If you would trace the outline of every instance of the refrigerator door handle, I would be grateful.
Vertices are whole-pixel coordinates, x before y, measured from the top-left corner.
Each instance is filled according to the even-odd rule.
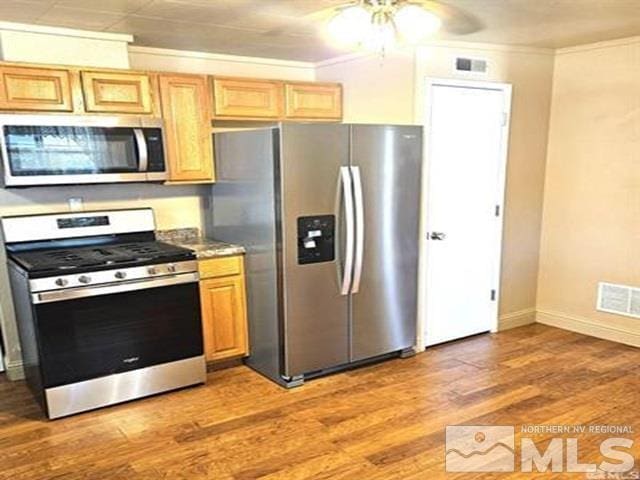
[[[350,167],[353,180],[353,186],[356,216],[355,217],[355,254],[353,280],[351,293],[357,293],[359,289],[363,266],[364,244],[364,207],[362,183],[360,171],[360,167],[356,166]]]
[[[345,253],[344,266],[340,272],[340,261],[337,262],[339,272],[340,292],[341,295],[348,295],[350,292],[352,279],[354,256],[354,219],[352,178],[350,172],[349,167],[340,167],[340,178],[341,188],[339,194],[341,190],[344,205],[346,233],[345,234]],[[338,209],[340,209],[340,202],[338,202]],[[340,225],[340,219],[337,224]]]

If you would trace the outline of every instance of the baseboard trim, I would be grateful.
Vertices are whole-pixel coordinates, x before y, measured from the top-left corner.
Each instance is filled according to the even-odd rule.
[[[11,363],[7,362],[5,357],[5,365],[7,378],[11,381],[24,380],[25,376],[24,370],[22,362],[13,362]]]
[[[535,317],[536,322],[547,325],[583,334],[636,347],[640,347],[640,332],[636,332],[612,327],[597,323],[587,319],[565,314],[560,312],[538,310]]]
[[[498,331],[501,331],[535,323],[536,312],[535,308],[529,308],[518,311],[502,315],[499,318],[498,327]]]

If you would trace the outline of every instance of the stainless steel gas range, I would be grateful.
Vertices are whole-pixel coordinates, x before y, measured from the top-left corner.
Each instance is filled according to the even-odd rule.
[[[27,382],[51,419],[191,385],[205,383],[206,371],[203,350],[197,266],[194,253],[190,250],[156,241],[154,216],[151,208],[6,217],[2,219],[2,229],[8,257],[10,278]]]

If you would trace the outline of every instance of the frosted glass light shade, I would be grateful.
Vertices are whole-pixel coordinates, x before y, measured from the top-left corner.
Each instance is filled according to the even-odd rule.
[[[400,7],[394,16],[394,20],[398,33],[405,42],[412,44],[418,43],[434,33],[441,27],[441,20],[434,14],[417,5],[408,4]]]
[[[327,32],[330,38],[339,45],[354,46],[361,44],[368,35],[371,28],[371,15],[367,10],[359,6],[353,6],[342,10],[330,20],[327,26]]]

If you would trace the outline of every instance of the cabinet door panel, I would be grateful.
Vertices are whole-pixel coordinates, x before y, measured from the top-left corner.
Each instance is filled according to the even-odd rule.
[[[313,119],[335,119],[337,120],[342,118],[342,86],[338,84],[302,83],[289,83],[285,85],[286,105],[286,118]]]
[[[160,75],[159,79],[162,110],[165,123],[165,133],[168,161],[171,181],[191,181],[210,182],[214,180],[213,150],[212,145],[210,105],[206,77],[195,75]]]
[[[111,72],[83,71],[81,74],[86,112],[119,113],[131,113],[148,114],[152,113],[152,101],[149,75],[143,74]]]
[[[69,112],[73,110],[73,105],[72,101],[70,71],[64,70],[5,66],[0,68],[0,108],[8,110],[62,111]]]
[[[206,360],[210,361],[246,355],[248,350],[244,282],[244,277],[239,275],[216,278],[201,281],[200,285],[204,343]]]
[[[282,103],[283,99],[281,82],[245,79],[213,78],[214,104],[214,117],[253,118],[279,118],[282,114]]]

